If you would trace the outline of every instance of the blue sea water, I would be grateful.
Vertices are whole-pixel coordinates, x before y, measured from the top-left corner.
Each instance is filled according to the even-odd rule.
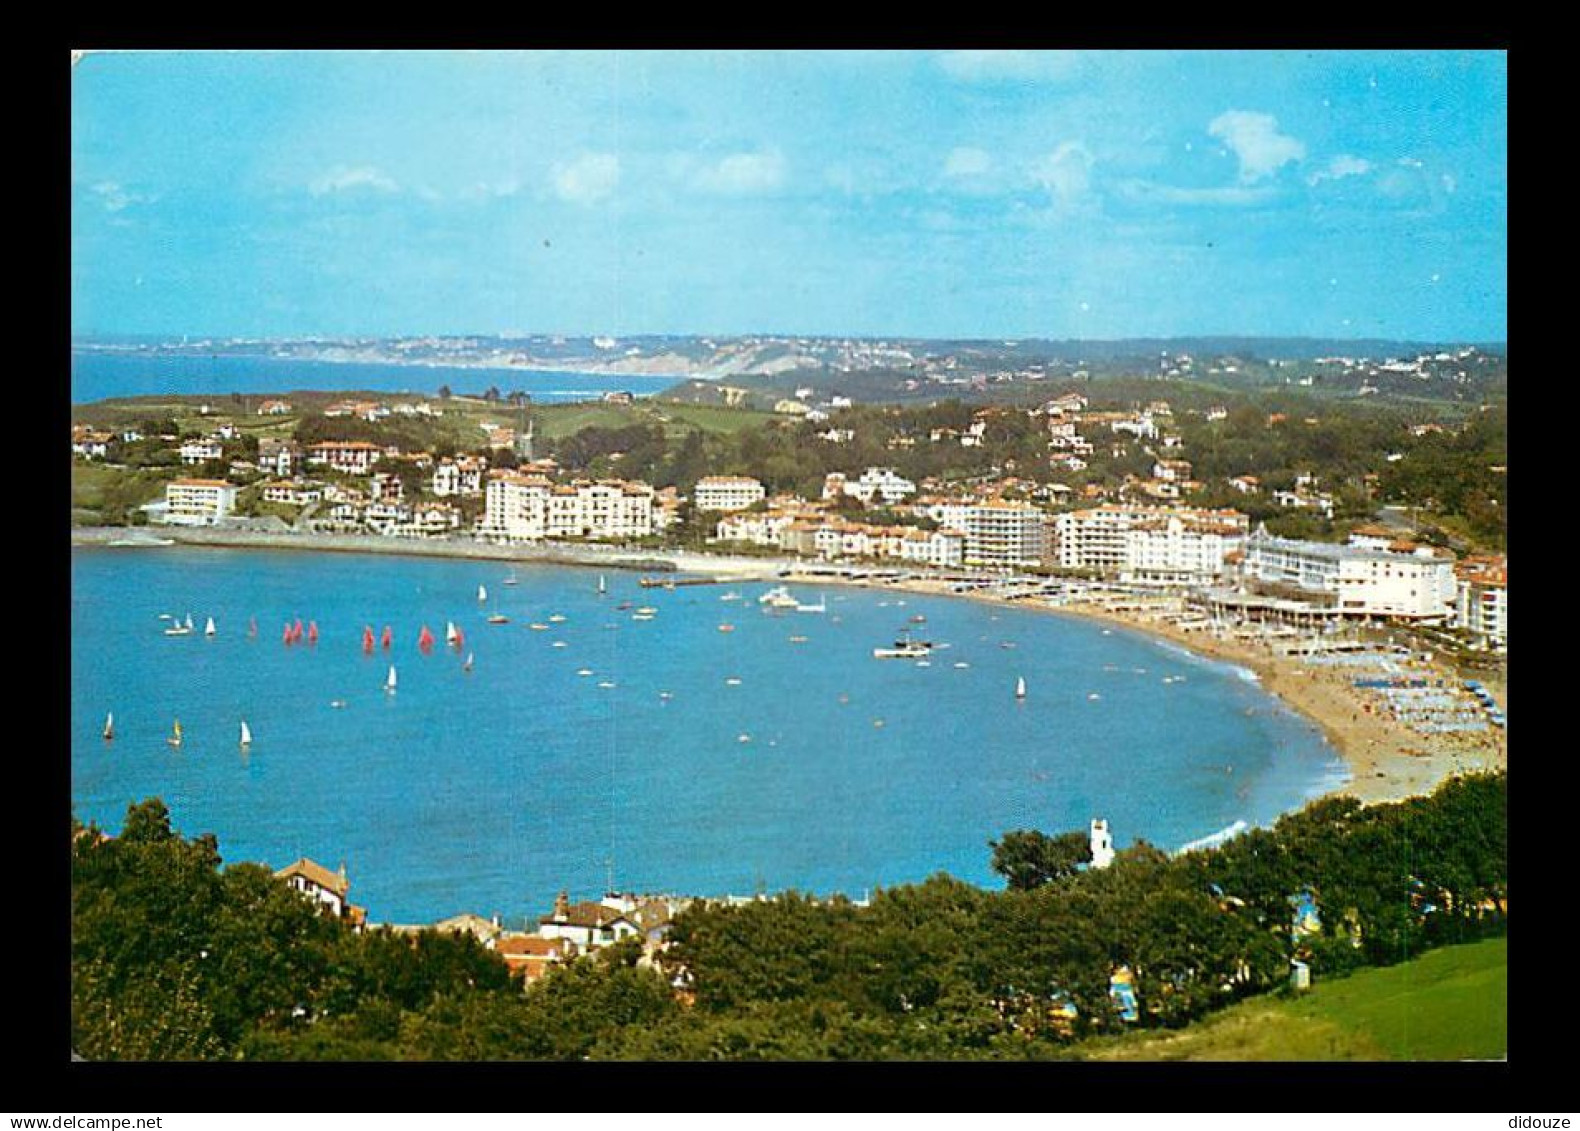
[[[436,394],[441,385],[449,385],[454,392],[480,393],[493,384],[506,394],[516,389],[530,394],[535,401],[547,403],[594,399],[609,391],[629,391],[637,395],[652,395],[677,383],[677,377],[570,373],[515,369],[494,369],[305,361],[261,356],[225,356],[161,355],[73,350],[71,357],[72,404],[81,404],[108,398],[166,394],[226,396],[231,393],[282,393],[299,390],[315,391],[358,390]]]
[[[1343,766],[1315,728],[1262,691],[1245,672],[1086,621],[965,601],[841,587],[791,586],[803,601],[826,596],[828,613],[768,613],[756,602],[766,584],[737,585],[742,601],[723,602],[724,586],[640,589],[634,573],[608,572],[604,597],[590,569],[435,559],[178,548],[76,548],[72,555],[72,797],[78,817],[118,830],[129,802],[161,795],[183,834],[217,833],[223,857],[281,866],[302,855],[349,871],[353,897],[376,921],[429,922],[467,909],[516,921],[546,912],[562,887],[582,899],[616,888],[715,896],[787,889],[848,893],[922,879],[939,870],[994,887],[988,841],[1013,828],[1084,829],[1092,816],[1108,817],[1120,847],[1139,838],[1170,849],[1241,820],[1263,824],[1343,778]],[[928,666],[871,656],[908,626],[936,644]],[[314,619],[322,635],[315,646],[281,644],[283,625]],[[393,651],[362,654],[362,627],[393,626]],[[197,633],[167,638],[160,615],[191,613]],[[461,627],[475,668],[443,643],[446,620]],[[440,639],[430,656],[415,647],[423,624]],[[657,608],[652,621],[634,621],[624,602]],[[177,717],[186,737],[179,751],[165,744]],[[249,753],[237,741],[243,717],[255,736]],[[392,661],[400,679],[395,695],[381,689]],[[108,711],[117,721],[113,743],[99,734]],[[1024,702],[1014,700],[1017,676],[1029,685]]]

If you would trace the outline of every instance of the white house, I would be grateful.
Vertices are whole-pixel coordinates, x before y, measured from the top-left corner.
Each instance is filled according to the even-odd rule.
[[[371,469],[386,453],[386,449],[375,444],[359,441],[326,441],[311,445],[308,449],[307,462],[311,465],[326,465],[345,473],[358,475],[367,474]]]
[[[916,492],[915,484],[899,476],[890,468],[869,467],[855,482],[847,480],[843,486],[844,493],[859,499],[864,503],[870,503],[877,497],[885,505],[891,505]]]
[[[628,918],[625,912],[601,903],[583,902],[570,904],[566,893],[562,891],[556,899],[553,912],[539,919],[539,936],[545,939],[569,941],[584,949],[597,949],[642,933],[639,927]]]
[[[365,920],[365,909],[351,904],[348,899],[349,883],[343,863],[338,872],[333,872],[305,857],[274,873],[276,878],[286,880],[290,887],[314,902],[320,909],[334,917],[349,919],[359,928]]]
[[[441,459],[434,470],[431,484],[434,495],[442,497],[481,494],[484,490],[484,479],[488,464],[476,457],[463,457],[458,459]]]

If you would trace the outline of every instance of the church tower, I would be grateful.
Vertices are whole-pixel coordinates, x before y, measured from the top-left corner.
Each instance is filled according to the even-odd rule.
[[[1091,822],[1090,835],[1091,867],[1095,869],[1105,868],[1112,864],[1115,854],[1107,820],[1094,818]]]

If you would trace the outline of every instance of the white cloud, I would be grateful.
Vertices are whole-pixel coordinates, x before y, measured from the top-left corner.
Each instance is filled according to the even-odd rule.
[[[309,183],[309,191],[315,196],[364,188],[386,193],[400,192],[400,185],[372,165],[355,167],[337,166]]]
[[[691,179],[695,186],[707,192],[728,195],[744,195],[770,191],[783,184],[787,166],[783,156],[776,148],[762,151],[735,153],[696,169]]]
[[[130,192],[117,182],[111,181],[105,181],[94,184],[90,189],[99,199],[101,205],[107,212],[117,213],[134,204],[150,203],[157,198]]]
[[[1297,139],[1278,132],[1276,118],[1270,114],[1245,110],[1228,110],[1216,118],[1208,125],[1208,133],[1221,140],[1237,156],[1240,166],[1239,179],[1244,183],[1252,183],[1272,174],[1286,163],[1303,159],[1306,153],[1305,146]]]
[[[1033,81],[1061,81],[1075,78],[1085,66],[1081,53],[1070,51],[981,50],[943,51],[937,57],[938,63],[949,76],[961,81],[976,82],[1010,80]]]
[[[1373,164],[1368,160],[1344,154],[1333,157],[1326,166],[1312,174],[1308,179],[1308,184],[1315,185],[1325,180],[1341,179],[1346,177],[1363,175],[1373,170]]]
[[[1156,203],[1186,206],[1245,206],[1260,203],[1273,197],[1276,193],[1272,186],[1258,186],[1236,185],[1195,188],[1179,187],[1138,180],[1120,182],[1117,188],[1121,195],[1130,200],[1142,203]]]
[[[1071,207],[1087,194],[1094,157],[1081,142],[1065,142],[1047,156],[1034,163],[1031,169],[1032,176],[1046,188],[1058,206]]]
[[[553,182],[556,193],[562,199],[576,204],[591,205],[612,195],[620,179],[620,163],[617,155],[604,153],[586,153],[569,162],[556,164],[553,171]]]
[[[946,159],[943,172],[946,177],[971,177],[984,175],[990,171],[993,163],[990,155],[983,150],[971,147],[956,147],[950,151]]]

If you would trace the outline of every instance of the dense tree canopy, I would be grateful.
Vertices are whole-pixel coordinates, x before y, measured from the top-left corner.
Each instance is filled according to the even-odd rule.
[[[553,968],[524,994],[498,958],[468,935],[354,933],[254,863],[223,867],[214,837],[181,838],[158,799],[133,805],[117,838],[73,824],[72,1024],[74,1048],[89,1059],[851,1059],[1030,1058],[1079,1055],[1081,1038],[1122,1028],[1183,1025],[1237,999],[1284,985],[1293,956],[1327,979],[1358,965],[1396,963],[1427,948],[1506,930],[1506,779],[1501,775],[1453,779],[1429,798],[1365,807],[1350,799],[1326,799],[1212,849],[1171,857],[1141,842],[1126,849],[1104,870],[1081,867],[1086,838],[1017,829],[994,842],[995,866],[1011,883],[1005,892],[986,891],[945,875],[877,892],[866,906],[793,893],[739,905],[699,901],[679,915],[655,967],[632,942]],[[1109,979],[1123,967],[1132,975],[1140,1017],[1126,1022],[1115,1007]],[[1296,925],[1291,898],[1311,894],[1320,923]]]

